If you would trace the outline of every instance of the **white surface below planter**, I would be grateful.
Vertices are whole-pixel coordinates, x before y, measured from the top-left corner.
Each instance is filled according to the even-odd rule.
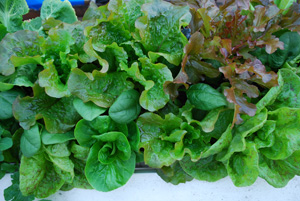
[[[111,192],[106,193],[90,190],[75,189],[66,192],[60,191],[46,199],[54,201],[130,201],[134,200],[141,201],[300,201],[300,177],[293,178],[285,188],[274,188],[262,179],[258,178],[257,180],[252,186],[240,188],[235,187],[229,177],[223,179],[213,183],[195,180],[175,186],[165,182],[155,173],[141,173],[133,175],[126,185]],[[4,200],[3,194],[3,190],[10,185],[10,176],[6,175],[0,182],[0,192],[1,190],[0,200]]]

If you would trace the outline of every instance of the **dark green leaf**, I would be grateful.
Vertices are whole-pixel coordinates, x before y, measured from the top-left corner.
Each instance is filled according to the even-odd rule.
[[[187,92],[187,97],[190,102],[194,105],[195,105],[197,109],[206,110],[210,110],[219,107],[228,105],[226,99],[223,94],[219,93],[219,92],[208,85],[203,83],[200,83],[195,85],[191,86]]]
[[[39,128],[37,124],[36,123],[33,127],[28,130],[24,130],[24,132],[22,135],[20,144],[20,148],[23,155],[27,157],[31,157],[35,155],[39,150],[41,147],[41,141]]]
[[[139,104],[139,98],[140,94],[135,90],[130,90],[122,93],[116,100],[109,109],[109,116],[116,122],[122,124],[127,124],[136,119],[138,116],[141,110],[141,108]]]
[[[0,106],[1,104],[0,113],[0,120],[7,119],[13,117],[12,109],[12,105],[15,100],[18,96],[23,96],[23,92],[22,91],[14,90],[8,90],[10,91],[6,91],[0,92]]]

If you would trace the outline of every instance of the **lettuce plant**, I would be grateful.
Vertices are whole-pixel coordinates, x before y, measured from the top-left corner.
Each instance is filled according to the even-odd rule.
[[[224,5],[217,6],[214,1],[148,0],[129,1],[123,0],[112,0],[106,5],[98,7],[92,2],[83,17],[79,21],[69,1],[45,0],[39,17],[24,22],[21,17],[29,11],[24,0],[13,1],[1,0],[0,7],[0,179],[7,172],[12,172],[13,185],[4,191],[5,200],[31,200],[35,198],[45,198],[58,191],[76,188],[94,189],[105,192],[114,190],[126,184],[135,171],[136,163],[143,162],[156,170],[162,179],[175,185],[196,179],[213,182],[228,176],[236,186],[250,186],[260,177],[275,187],[283,187],[296,175],[300,175],[300,159],[299,118],[300,114],[299,27],[299,4],[291,1],[226,1]]]

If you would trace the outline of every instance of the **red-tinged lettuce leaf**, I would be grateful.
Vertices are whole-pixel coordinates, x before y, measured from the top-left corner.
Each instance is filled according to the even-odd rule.
[[[86,73],[79,69],[74,68],[71,73],[68,82],[68,87],[71,93],[81,99],[85,102],[91,101],[97,105],[101,107],[106,108],[110,107],[118,96],[123,92],[133,88],[133,84],[129,81],[127,81],[128,75],[123,72],[106,73],[102,73],[96,70],[91,73]]]
[[[135,36],[135,39],[140,41],[148,53],[148,54],[152,61],[156,61],[158,57],[162,56],[169,62],[173,64],[178,65],[181,61],[183,52],[182,50],[187,41],[185,37],[181,32],[181,27],[188,25],[191,18],[188,7],[183,7],[175,6],[167,2],[158,0],[153,2],[142,5],[142,10],[145,16],[139,17],[135,23],[136,28],[139,30],[139,36]]]
[[[196,162],[192,162],[189,157],[185,157],[184,159],[180,161],[180,164],[184,171],[188,174],[194,178],[198,180],[202,180],[212,182],[219,180],[227,176],[227,173],[226,168],[222,162],[216,161],[214,156],[211,156],[200,160]]]
[[[268,22],[273,18],[279,14],[280,14],[280,9],[275,5],[271,5],[267,7],[258,5],[258,6],[255,7],[254,15],[255,17],[253,21],[254,32],[264,32]]]
[[[80,115],[78,114],[73,106],[73,97],[58,99],[53,98],[48,96],[44,93],[44,90],[37,85],[33,86],[34,93],[34,97],[31,97],[17,98],[13,105],[13,112],[14,116],[20,123],[23,128],[27,130],[36,123],[36,120],[43,118],[44,120],[47,131],[51,133],[63,133],[69,130],[75,126],[76,122],[80,119]]]
[[[177,185],[181,183],[185,183],[188,181],[190,181],[194,179],[184,171],[178,161],[176,161],[176,162],[169,166],[165,166],[160,169],[157,169],[157,174],[166,182],[171,183],[175,185]]]
[[[38,33],[24,30],[13,33],[7,34],[3,39],[0,44],[0,58],[1,62],[0,67],[0,73],[6,76],[13,74],[15,71],[15,66],[10,59],[13,56],[20,58],[29,59],[29,61],[32,57],[33,60],[40,55],[42,55],[40,48],[41,45],[44,40],[43,38],[38,35]],[[22,63],[17,66],[24,65],[30,63],[30,60],[28,63]]]
[[[251,98],[255,98],[259,96],[259,91],[257,87],[246,82],[249,80],[257,83],[265,87],[271,88],[272,86],[276,86],[278,82],[277,79],[277,74],[273,72],[267,72],[265,68],[258,59],[252,62],[246,62],[240,65],[233,63],[225,67],[220,68],[220,70],[229,81],[232,87],[228,89],[225,89],[224,94],[229,102],[235,104],[235,114],[234,123],[240,124],[243,121],[240,117],[240,113],[247,114],[250,116],[254,116],[256,113],[256,107],[253,103],[249,103],[244,94]]]

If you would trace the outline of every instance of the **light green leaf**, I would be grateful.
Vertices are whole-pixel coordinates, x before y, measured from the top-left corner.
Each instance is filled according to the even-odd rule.
[[[153,87],[149,88],[150,89],[145,88],[140,97],[140,105],[145,109],[152,112],[158,110],[162,108],[166,105],[169,100],[169,95],[166,94],[163,89],[163,84],[167,81],[172,81],[173,77],[171,72],[166,65],[159,63],[160,64],[155,64],[151,63],[149,59],[145,58],[141,58],[139,59],[142,64],[141,75],[148,81],[153,81],[154,83]],[[141,82],[144,83],[144,81]]]
[[[278,164],[278,161],[268,159],[262,155],[259,155],[259,177],[260,177],[264,179],[271,185],[277,188],[281,188],[287,185],[288,183],[294,176],[295,175],[290,172],[289,173],[289,169],[283,168]]]
[[[216,161],[214,156],[211,156],[200,160],[196,162],[192,162],[189,157],[185,157],[184,159],[180,161],[180,164],[184,171],[191,176],[198,180],[202,180],[212,182],[219,180],[227,176],[227,172],[225,167],[223,163]]]
[[[71,4],[68,0],[63,1],[63,2],[60,0],[45,0],[42,5],[41,9],[41,13],[40,15],[43,20],[46,20],[52,17],[55,19],[60,20],[67,23],[71,24],[77,21],[76,13]]]
[[[282,90],[280,92],[277,96],[275,101],[272,105],[268,106],[272,109],[275,109],[283,107],[300,108],[300,78],[295,73],[288,69],[280,69],[279,74],[282,76],[283,82]]]
[[[140,41],[146,50],[149,51],[149,56],[154,63],[158,57],[162,56],[169,62],[176,65],[179,65],[182,59],[184,46],[188,42],[184,35],[181,32],[181,27],[186,27],[191,19],[191,15],[189,12],[189,7],[175,6],[170,3],[164,1],[158,0],[143,5],[141,9],[145,16],[138,18],[135,23],[136,28],[139,30],[139,36],[135,36],[136,40],[140,40]]]
[[[46,129],[43,129],[41,136],[42,143],[46,145],[61,143],[62,143],[75,139],[73,130],[66,133],[57,134],[53,134],[49,133]]]
[[[238,153],[234,153],[227,163],[227,168],[228,174],[232,180],[235,186],[241,187],[245,186],[249,186],[253,184],[256,180],[259,174],[259,164],[258,166],[259,160],[258,151],[257,151],[255,143],[251,142],[246,142],[246,147],[244,151]]]
[[[127,125],[123,124],[119,124],[113,121],[112,120],[109,116],[98,116],[98,117],[91,121],[84,120],[84,119],[79,121],[76,126],[74,132],[75,137],[78,142],[81,146],[89,147],[93,145],[96,141],[96,136],[112,131],[120,131],[126,135],[127,137],[128,133]]]
[[[231,157],[233,153],[237,152],[241,152],[245,150],[246,148],[246,142],[245,138],[250,135],[261,129],[267,120],[267,110],[263,109],[261,113],[259,113],[252,117],[248,116],[246,117],[247,119],[241,124],[237,126],[236,125],[232,131],[233,137],[233,138],[228,148],[227,152],[220,153],[217,157],[217,160],[225,162],[226,161]]]
[[[88,181],[96,190],[106,192],[113,190],[122,186],[128,181],[134,172],[135,166],[135,159],[136,157],[134,153],[135,152],[129,153],[129,157],[123,158],[125,157],[119,158],[118,153],[114,153],[112,149],[106,150],[108,144],[115,143],[114,140],[120,140],[119,146],[116,144],[111,146],[116,146],[122,150],[124,147],[123,143],[121,143],[121,139],[116,138],[116,139],[110,137],[108,132],[101,140],[101,141],[94,144],[91,149],[88,157],[85,172]],[[111,161],[108,164],[100,162],[103,160],[102,155],[103,151],[114,154],[117,154],[115,160]],[[123,142],[128,142],[125,137]],[[109,157],[104,161],[108,161]],[[110,156],[105,154],[108,157]],[[121,135],[115,135],[120,136]]]
[[[77,98],[75,98],[73,102],[73,105],[78,113],[86,120],[91,121],[97,117],[102,114],[106,111],[106,108],[102,108],[96,105],[92,102],[89,101],[89,102],[84,103],[81,99]]]
[[[299,125],[300,117],[300,109],[296,108],[287,108],[283,107],[278,109],[274,111],[270,111],[268,119],[276,121],[276,127],[274,131],[275,141],[273,146],[261,149],[260,148],[260,152],[268,158],[274,160],[279,160],[284,159],[288,157],[295,151],[300,150],[300,138],[299,134],[300,124]]]
[[[86,73],[79,69],[73,69],[70,75],[68,82],[69,89],[73,95],[77,96],[85,102],[92,101],[97,105],[101,107],[106,108],[110,107],[114,101],[122,92],[133,88],[133,84],[131,82],[127,81],[127,77],[126,73],[119,72],[109,73],[107,74],[94,70],[93,73]]]
[[[26,0],[1,0],[0,3],[0,22],[7,28],[8,32],[14,32],[21,29],[22,22],[23,20],[22,16],[28,13],[29,11],[28,4],[27,6]]]

